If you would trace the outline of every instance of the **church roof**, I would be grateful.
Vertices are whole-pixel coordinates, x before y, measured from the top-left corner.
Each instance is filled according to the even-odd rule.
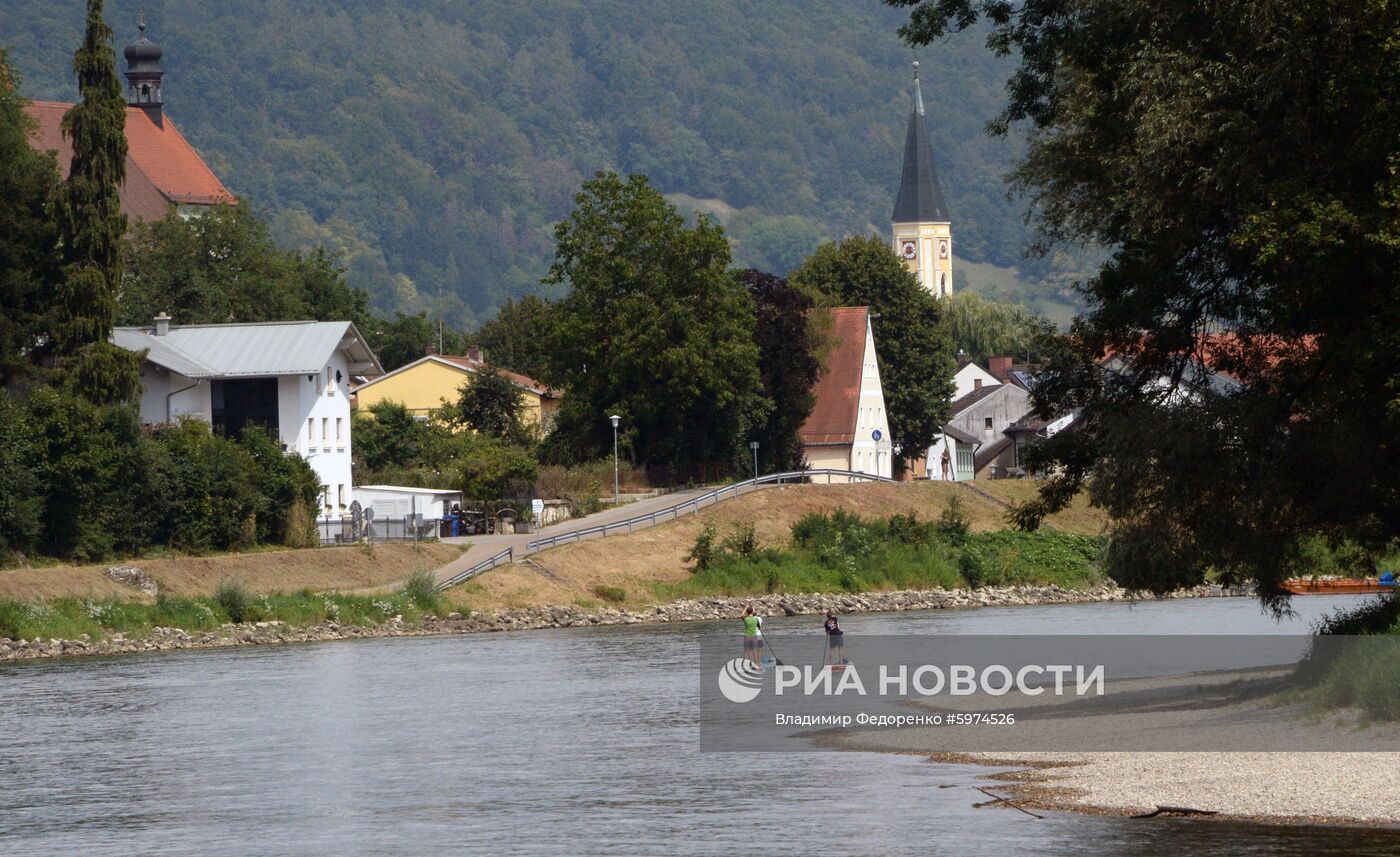
[[[121,190],[121,209],[130,219],[150,221],[163,218],[170,204],[210,205],[237,201],[168,118],[162,115],[158,122],[145,108],[127,106],[125,128],[128,145],[125,182]],[[58,152],[58,164],[63,177],[68,175],[73,152],[71,143],[62,136],[62,117],[72,104],[53,102],[32,102],[25,105],[25,111],[38,125],[31,131],[31,145],[40,151],[53,150]]]
[[[901,181],[892,217],[892,223],[906,223],[951,222],[934,166],[931,145],[925,122],[924,110],[915,62],[914,103],[908,123]]]
[[[840,445],[853,443],[856,435],[868,324],[869,308],[864,306],[827,309],[832,319],[830,334],[833,344],[825,359],[825,365],[813,390],[815,400],[813,409],[801,429],[801,440],[806,445]]]

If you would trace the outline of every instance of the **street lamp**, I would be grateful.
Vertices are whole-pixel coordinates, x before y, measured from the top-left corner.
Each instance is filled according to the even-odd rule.
[[[615,414],[610,416],[613,429],[614,441],[614,498],[615,506],[620,504],[619,475],[618,462],[618,428],[621,417]]]
[[[750,442],[749,446],[753,454],[753,460],[754,476],[755,482],[758,478],[758,468],[757,453],[759,446],[759,442],[755,440]]]

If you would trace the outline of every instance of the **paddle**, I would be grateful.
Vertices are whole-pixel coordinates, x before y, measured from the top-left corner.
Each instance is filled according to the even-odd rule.
[[[765,635],[761,637],[764,644],[768,649],[774,660],[776,666],[784,666],[784,663],[777,657],[776,653],[768,642],[768,637]]]

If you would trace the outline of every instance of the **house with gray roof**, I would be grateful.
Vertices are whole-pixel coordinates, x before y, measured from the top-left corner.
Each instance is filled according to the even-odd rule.
[[[322,481],[322,517],[339,517],[354,499],[351,472],[350,382],[353,376],[384,371],[353,323],[302,321],[242,324],[174,325],[164,312],[148,326],[114,328],[111,342],[132,352],[142,352],[140,414],[147,424],[172,422],[185,416],[207,420],[219,435],[235,437],[249,425],[265,429],[288,453],[305,457]]]
[[[982,384],[955,400],[950,406],[951,416],[942,433],[930,448],[927,459],[927,477],[936,480],[962,481],[974,478],[1002,478],[1012,474],[1016,452],[1013,439],[1005,434],[1007,429],[1031,411],[1030,395],[1026,388],[1016,383],[1005,382],[990,385]]]

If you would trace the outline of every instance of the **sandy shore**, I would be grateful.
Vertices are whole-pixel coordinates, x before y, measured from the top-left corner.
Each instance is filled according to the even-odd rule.
[[[1333,823],[1400,824],[1400,753],[1364,752],[1124,752],[1104,753],[1019,753],[1015,759],[1000,758],[995,754],[934,755],[937,760],[979,763],[1012,770],[993,776],[1016,782],[1008,788],[1027,806],[1117,814],[1139,814],[1166,805],[1214,811],[1225,816],[1296,823]]]
[[[818,742],[843,749],[907,753],[923,751],[933,761],[980,764],[1001,770],[988,774],[1025,806],[1106,814],[1137,815],[1165,806],[1194,808],[1224,817],[1297,823],[1400,824],[1400,761],[1394,724],[1364,725],[1356,712],[1338,711],[1323,716],[1279,683],[1285,673],[1268,670],[1247,673],[1220,672],[1218,683],[1206,683],[1197,675],[1120,682],[1132,689],[1119,701],[1077,714],[1038,718],[1036,706],[1021,707],[1026,727],[1015,739],[983,730],[965,738],[942,727],[827,732]],[[1058,745],[1074,749],[1049,752],[1016,749]],[[1271,746],[1318,749],[1259,752]],[[1166,752],[1182,745],[1211,749]],[[953,710],[945,703],[927,708]]]

